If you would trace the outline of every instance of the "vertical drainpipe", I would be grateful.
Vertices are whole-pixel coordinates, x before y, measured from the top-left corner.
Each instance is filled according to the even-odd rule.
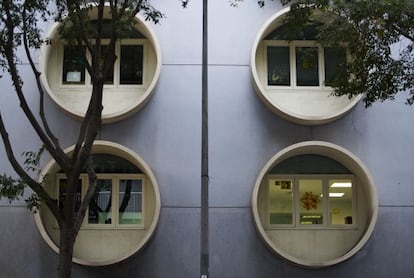
[[[202,36],[202,131],[201,135],[202,139],[201,164],[201,232],[200,230],[201,239],[200,274],[201,278],[208,278],[209,268],[209,168],[208,135],[208,29],[207,22],[208,24],[207,0],[203,0],[203,13]]]

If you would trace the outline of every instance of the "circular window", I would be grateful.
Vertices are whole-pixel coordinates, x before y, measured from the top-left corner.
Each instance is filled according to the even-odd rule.
[[[377,219],[378,207],[377,195],[372,178],[360,160],[347,150],[330,143],[315,141],[310,141],[293,145],[279,152],[264,167],[258,177],[252,195],[252,207],[255,224],[262,239],[275,253],[288,260],[302,266],[318,268],[339,263],[349,258],[361,249],[368,240],[373,231]]]
[[[293,34],[284,24],[283,19],[290,9],[286,8],[277,13],[265,23],[258,33],[251,54],[251,67],[254,86],[258,95],[267,106],[275,113],[295,123],[311,125],[323,124],[336,120],[347,112],[360,100],[361,95],[350,99],[346,96],[338,97],[332,96],[333,89],[329,86],[329,82],[339,70],[343,70],[350,58],[345,48],[324,48],[315,41],[317,23],[308,24],[297,34]]]
[[[152,29],[141,16],[137,15],[134,27],[127,35],[125,39],[117,41],[115,47],[116,60],[112,71],[105,81],[103,96],[103,108],[102,117],[103,123],[110,123],[126,118],[141,108],[148,100],[152,94],[159,77],[161,65],[161,52],[159,44]],[[71,47],[60,37],[59,32],[60,23],[56,23],[51,28],[47,37],[54,43],[42,45],[39,63],[43,86],[50,96],[62,110],[78,119],[84,116],[88,106],[92,90],[91,80],[85,66],[84,57],[90,58],[89,52],[81,53],[80,48]],[[104,20],[103,29],[102,47],[106,48],[105,44],[110,42],[104,37],[109,36],[109,25],[109,21]],[[105,18],[110,19],[109,7],[105,8]],[[97,9],[90,9],[92,19]]]
[[[75,243],[73,261],[85,265],[108,265],[124,260],[142,249],[154,233],[159,218],[160,208],[160,196],[158,186],[152,171],[144,161],[138,155],[122,146],[114,143],[103,141],[96,141],[93,147],[93,160],[98,179],[96,192],[90,203]],[[47,207],[43,206],[35,216],[37,226],[43,238],[54,251],[58,252],[59,236],[59,229],[56,221]],[[55,162],[51,161],[44,169],[41,176],[49,176],[44,185],[50,196],[55,196],[59,204],[65,196],[65,190],[66,178]],[[85,194],[89,184],[87,174],[85,173],[80,176],[78,189],[77,204],[80,205],[81,197]],[[74,148],[68,148],[67,153],[71,152]]]

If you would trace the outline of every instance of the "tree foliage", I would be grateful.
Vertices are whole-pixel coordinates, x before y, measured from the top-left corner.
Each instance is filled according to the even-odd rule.
[[[148,19],[156,23],[164,16],[161,12],[152,6],[149,0],[108,0],[0,0],[0,69],[2,74],[7,73],[11,78],[15,93],[21,109],[43,146],[39,152],[27,151],[23,153],[23,163],[18,160],[13,147],[13,138],[9,137],[7,126],[2,117],[0,108],[0,133],[8,159],[19,178],[4,174],[0,176],[0,198],[4,197],[12,201],[23,196],[24,189],[27,185],[34,193],[25,200],[29,209],[35,209],[42,205],[46,205],[57,221],[60,233],[57,277],[70,277],[74,244],[89,203],[96,191],[96,176],[91,158],[92,146],[101,126],[103,87],[105,78],[117,58],[115,54],[115,42],[125,36],[135,21],[136,14],[141,13]],[[68,155],[59,143],[58,130],[52,130],[49,124],[44,102],[45,93],[40,80],[40,73],[32,55],[34,49],[39,49],[44,43],[54,43],[50,39],[41,37],[42,31],[38,24],[42,21],[54,21],[61,22],[60,35],[75,47],[86,48],[90,54],[91,60],[85,58],[87,71],[91,77],[92,89],[89,105],[83,119],[80,124],[73,151]],[[40,159],[43,150],[53,158],[67,178],[66,197],[63,204],[63,209],[59,209],[57,199],[44,190],[42,183],[46,177],[39,177]],[[37,109],[29,105],[26,96],[33,95],[33,87],[30,92],[25,93],[20,68],[21,50],[22,50],[28,61],[34,77],[39,98]],[[80,174],[83,169],[87,171],[90,185],[83,199],[79,211],[75,209],[76,190]],[[109,43],[104,54],[101,47],[103,37],[104,9],[109,9],[110,19],[110,34]],[[89,11],[93,8],[97,10],[96,16],[91,17]]]
[[[364,101],[367,107],[377,101],[392,100],[399,92],[407,92],[407,104],[414,104],[414,0],[362,0],[358,1],[336,0],[301,0],[297,1],[287,0],[280,0],[283,5],[291,5],[291,10],[286,18],[287,23],[298,28],[311,21],[318,21],[326,23],[318,27],[319,34],[317,40],[324,46],[330,47],[339,45],[346,46],[352,59],[347,65],[347,71],[333,80],[332,85],[335,89],[333,94],[339,96],[346,95],[350,97],[364,93]],[[258,0],[258,4],[263,7],[267,1]]]

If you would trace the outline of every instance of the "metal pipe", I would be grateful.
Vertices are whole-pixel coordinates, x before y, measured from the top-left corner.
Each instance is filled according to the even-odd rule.
[[[203,16],[202,39],[202,131],[201,135],[202,139],[201,162],[201,237],[201,249],[200,268],[201,278],[207,278],[209,271],[209,155],[208,132],[208,0],[203,0]]]

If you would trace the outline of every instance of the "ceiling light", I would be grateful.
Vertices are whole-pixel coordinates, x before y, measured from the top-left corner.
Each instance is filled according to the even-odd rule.
[[[350,188],[352,187],[352,183],[350,182],[335,182],[330,186],[333,188]]]
[[[331,192],[330,194],[329,192],[329,197],[335,198],[339,198],[344,196],[346,194],[342,192]],[[323,194],[321,194],[320,197],[323,197]]]
[[[336,198],[342,197],[346,194],[344,193],[329,193],[329,197],[335,197],[333,198],[337,197]]]

